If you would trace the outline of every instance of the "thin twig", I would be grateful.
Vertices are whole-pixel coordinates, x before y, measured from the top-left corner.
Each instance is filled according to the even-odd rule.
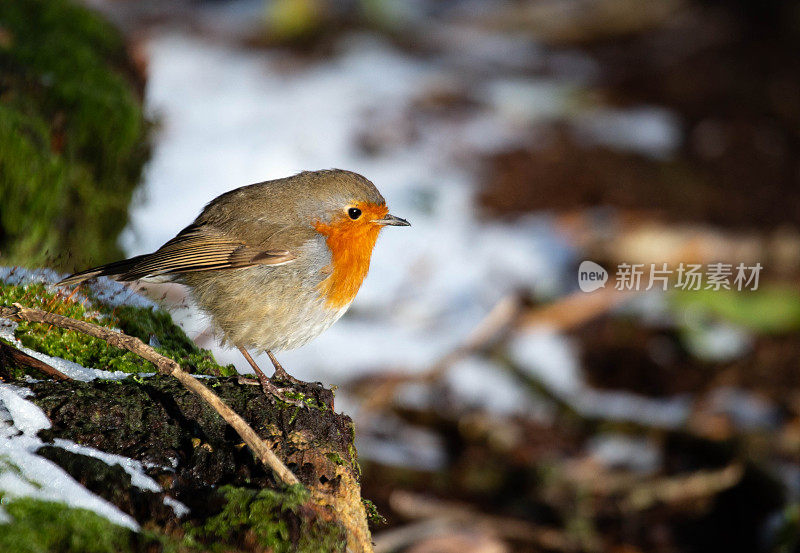
[[[512,326],[521,313],[522,307],[520,299],[517,295],[508,295],[501,299],[469,334],[462,344],[442,357],[427,370],[421,373],[405,373],[390,375],[383,375],[379,383],[370,391],[369,396],[363,403],[361,417],[366,417],[366,413],[375,411],[391,402],[400,386],[411,382],[428,384],[435,382],[441,378],[453,364],[486,347],[493,342],[500,339]]]
[[[0,342],[0,359],[6,356],[13,361],[27,366],[54,377],[55,379],[64,381],[73,379],[50,365],[10,345]]]
[[[434,497],[403,490],[392,491],[389,501],[392,509],[402,517],[415,521],[410,524],[381,532],[375,536],[375,553],[386,553],[401,549],[421,540],[437,535],[451,535],[459,531],[470,531],[481,530],[487,535],[503,539],[533,543],[547,550],[570,551],[577,549],[575,540],[564,531],[519,519],[480,512],[471,505],[460,502],[440,500]]]
[[[740,463],[733,463],[721,469],[709,470],[699,470],[692,474],[672,476],[658,479],[640,485],[631,490],[621,502],[621,508],[627,512],[646,510],[659,503],[670,504],[685,503],[711,497],[738,484],[744,476],[745,469]]]
[[[450,366],[489,345],[500,338],[503,334],[509,330],[519,316],[522,310],[522,306],[519,296],[515,294],[511,294],[504,297],[494,305],[490,311],[471,332],[464,342],[458,347],[437,361],[426,374],[427,381],[435,381],[442,377]]]
[[[517,321],[520,328],[543,326],[562,332],[571,331],[608,312],[627,301],[629,301],[635,297],[635,292],[617,290],[610,285],[589,293],[578,291],[558,299],[552,303],[535,308],[522,315]]]
[[[153,363],[161,374],[175,377],[185,387],[198,395],[213,407],[240,436],[260,461],[273,470],[280,480],[288,485],[297,484],[299,480],[245,421],[213,392],[190,374],[184,371],[177,362],[160,354],[137,338],[90,323],[35,309],[28,308],[16,303],[11,306],[0,307],[0,317],[18,321],[25,321],[52,325],[86,334],[103,340],[115,347],[128,350]]]
[[[502,341],[515,331],[523,331],[530,327],[545,326],[560,332],[566,332],[578,327],[605,313],[633,297],[633,293],[617,291],[612,286],[590,293],[578,292],[531,310],[526,310],[518,296],[513,294],[503,297],[480,322],[461,345],[442,357],[427,370],[419,373],[405,373],[383,374],[374,380],[361,409],[360,417],[366,417],[367,413],[374,412],[390,403],[396,395],[398,387],[412,383],[429,384],[438,381],[452,365],[471,355],[488,349],[492,344]]]

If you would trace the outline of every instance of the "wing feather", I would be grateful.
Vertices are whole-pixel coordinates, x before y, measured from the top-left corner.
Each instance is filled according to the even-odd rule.
[[[296,258],[288,250],[265,250],[247,245],[238,240],[232,239],[207,226],[191,225],[184,230],[154,253],[146,257],[120,276],[120,280],[134,280],[148,276],[219,269],[232,269],[258,265],[278,265],[290,262]]]
[[[255,247],[227,236],[221,231],[207,225],[198,225],[194,224],[187,227],[156,251],[148,255],[143,255],[97,267],[72,275],[61,281],[61,284],[75,284],[96,276],[111,276],[118,280],[126,281],[171,274],[223,269],[233,269],[259,265],[280,265],[292,262],[296,258],[290,251],[281,249],[266,249],[262,247]]]

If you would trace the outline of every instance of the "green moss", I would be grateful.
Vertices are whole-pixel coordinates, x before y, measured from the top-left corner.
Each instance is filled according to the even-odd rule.
[[[675,290],[670,295],[671,304],[674,310],[683,315],[684,323],[691,324],[699,322],[704,317],[718,318],[762,334],[778,334],[800,329],[800,294],[794,288],[777,286],[765,286],[755,290],[703,290],[691,291]]]
[[[346,464],[344,460],[339,453],[335,452],[330,452],[326,454],[326,456],[330,461],[339,466],[343,466]]]
[[[276,553],[289,552],[307,553],[344,551],[346,543],[342,528],[332,523],[322,523],[317,518],[302,512],[309,499],[309,492],[302,486],[294,485],[281,492],[268,489],[255,490],[231,486],[222,486],[219,491],[225,497],[225,504],[220,512],[206,519],[202,525],[185,524],[186,539],[191,544],[206,544],[211,551],[228,551],[233,544],[229,543],[231,536],[238,536],[240,541],[251,538],[261,545]],[[299,529],[290,527],[288,520],[293,520],[299,525]]]
[[[153,341],[161,345],[155,348],[161,353],[177,361],[187,370],[197,373],[225,376],[237,374],[232,365],[222,367],[216,363],[211,353],[194,345],[184,332],[172,322],[168,313],[150,308],[123,306],[113,308],[101,302],[88,300],[74,301],[60,292],[50,292],[44,284],[12,285],[0,282],[0,304],[7,305],[18,302],[27,307],[37,308],[108,327],[117,328],[141,339],[146,343]],[[90,367],[106,370],[134,373],[155,371],[155,366],[130,352],[110,346],[105,341],[72,331],[35,323],[20,322],[14,334],[24,346],[49,355],[59,357]]]
[[[222,376],[232,376],[238,374],[232,365],[222,366],[216,363],[210,351],[200,348],[192,342],[182,329],[174,324],[169,313],[151,308],[144,308],[129,306],[120,306],[114,310],[113,314],[117,319],[117,325],[123,332],[142,339],[146,344],[154,340],[159,344],[157,350],[177,361],[186,369],[194,373]]]
[[[44,501],[28,497],[10,498],[0,493],[0,506],[9,517],[9,521],[0,525],[0,550],[18,553],[131,553],[149,551],[162,551],[166,553],[184,553],[204,551],[236,552],[269,550],[275,553],[333,553],[345,550],[346,541],[342,529],[334,523],[323,523],[301,512],[308,499],[308,492],[298,485],[281,492],[270,490],[252,490],[227,486],[219,489],[226,502],[221,511],[197,526],[186,522],[183,535],[165,535],[152,530],[133,531],[115,524],[89,510],[69,507],[63,503]]]
[[[0,551],[19,553],[147,553],[158,551],[165,553],[196,553],[204,550],[187,540],[149,530],[134,531],[116,524],[90,510],[70,507],[63,503],[40,500],[31,497],[11,498],[0,493],[0,508],[11,518],[8,522],[0,523]]]
[[[0,505],[12,521],[0,525],[0,550],[18,553],[40,553],[44,552],[77,553],[111,553],[133,551],[136,540],[135,533],[128,529],[117,525],[89,510],[68,508],[64,504],[39,500],[28,497],[12,499],[0,495]]]
[[[296,390],[290,390],[284,392],[285,397],[288,399],[301,401],[307,408],[319,410],[323,411],[328,409],[328,406],[313,397],[308,396],[303,393]],[[292,421],[299,411],[299,407],[290,403],[286,403],[281,401],[278,401],[279,406],[283,408],[294,408],[295,410]]]
[[[367,499],[362,498],[362,503],[363,503],[369,524],[375,526],[379,526],[387,524],[386,518],[382,515],[380,513],[377,508],[373,502]]]
[[[149,153],[148,124],[143,115],[132,67],[121,35],[98,15],[67,0],[18,0],[0,3],[0,145],[0,250],[5,262],[32,266],[47,263],[62,269],[73,269],[121,256],[116,239],[128,220],[127,207]],[[71,257],[53,258],[57,252],[71,252]]]

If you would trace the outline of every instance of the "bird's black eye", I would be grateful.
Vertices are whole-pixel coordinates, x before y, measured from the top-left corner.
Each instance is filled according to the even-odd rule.
[[[361,216],[362,212],[359,208],[352,207],[348,209],[348,215],[351,219],[355,220],[359,218]]]

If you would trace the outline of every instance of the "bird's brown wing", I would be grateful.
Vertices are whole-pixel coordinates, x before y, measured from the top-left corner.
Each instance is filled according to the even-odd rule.
[[[209,226],[193,224],[187,227],[155,252],[112,263],[77,273],[63,280],[58,284],[75,284],[97,276],[111,276],[117,280],[128,281],[161,275],[221,269],[233,269],[259,265],[279,265],[291,262],[296,258],[290,251],[281,249],[269,249],[251,246]]]

